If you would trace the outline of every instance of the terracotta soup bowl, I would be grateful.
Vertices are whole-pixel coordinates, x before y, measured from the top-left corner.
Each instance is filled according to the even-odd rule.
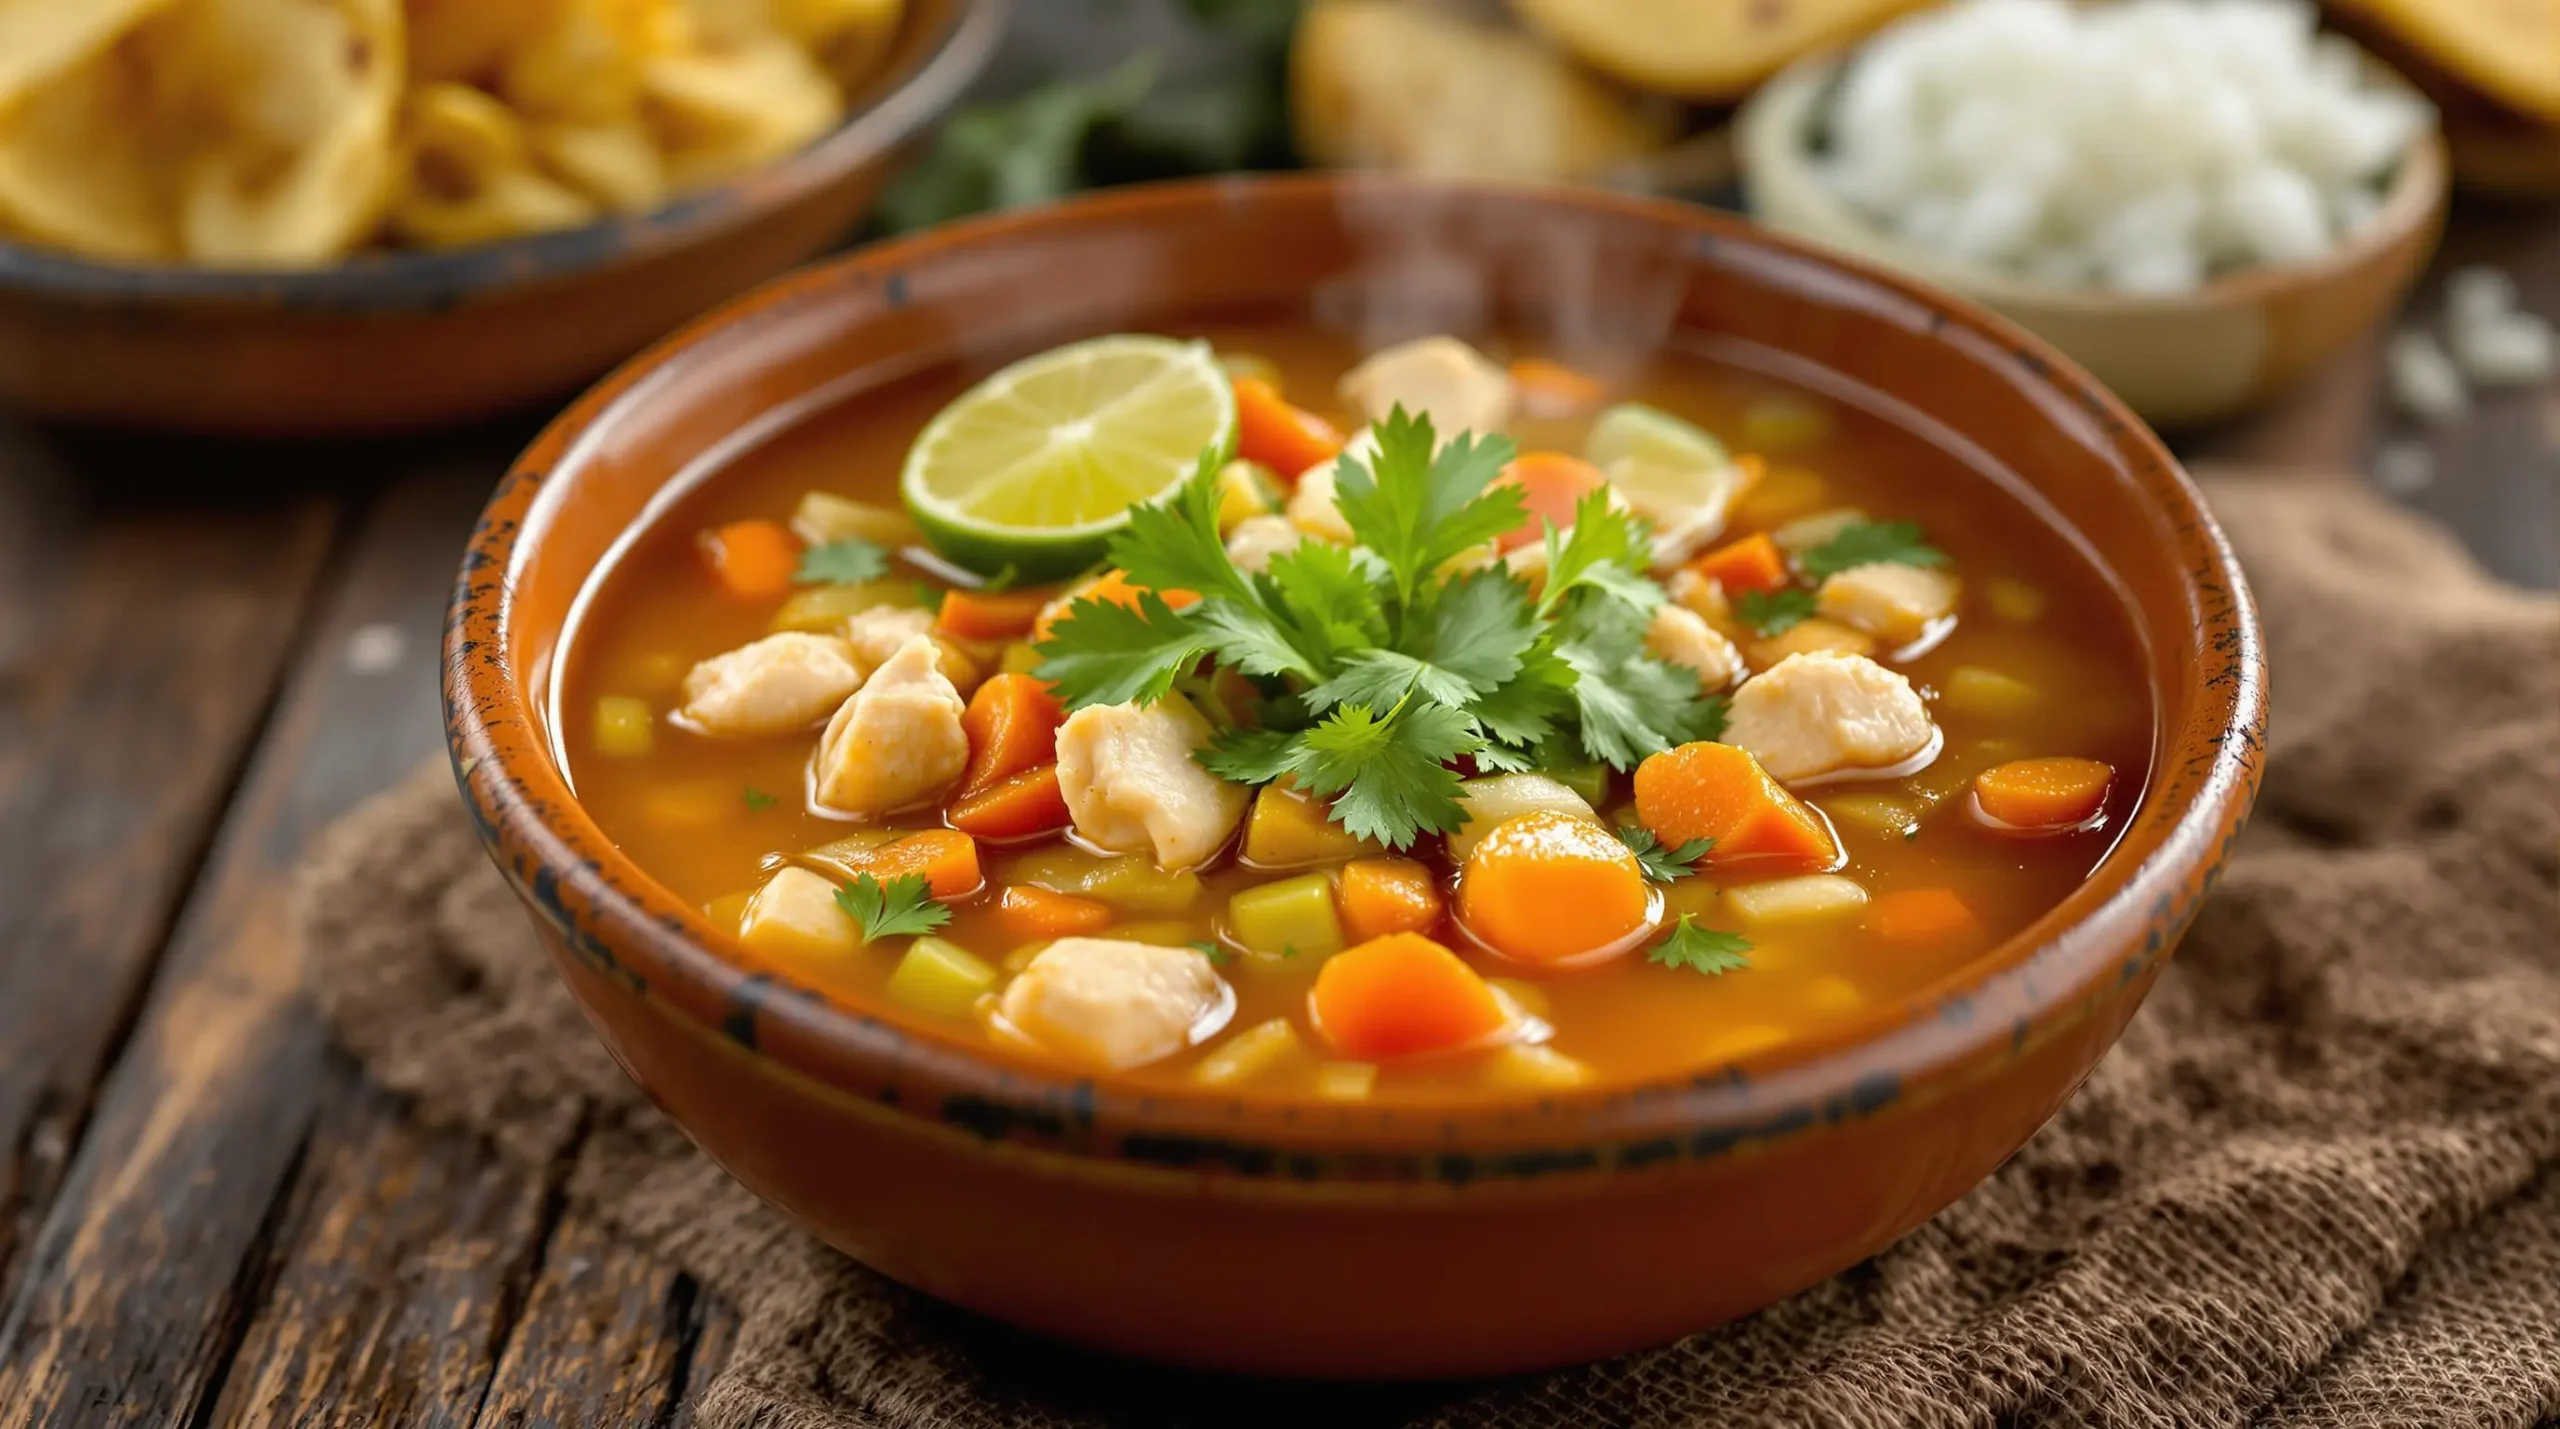
[[[1871,1256],[1980,1181],[2046,1120],[2119,1034],[2206,894],[2256,790],[2265,687],[2259,636],[2239,571],[2196,490],[2152,435],[2084,373],[2015,327],[1959,301],[1711,212],[1606,193],[1294,176],[1142,188],[959,225],[803,270],[700,322],[618,372],[557,420],[507,477],[473,536],[451,612],[446,693],[451,753],[477,825],[596,1027],[632,1075],[730,1173],[843,1251],[913,1287],[1020,1326],[1116,1352],[1233,1371],[1341,1377],[1475,1375],[1584,1361],[1672,1339],[1766,1305]],[[1350,326],[1392,309],[1411,327],[1719,344],[1907,424],[2019,494],[2106,568],[2139,633],[2155,715],[2151,778],[2112,855],[2060,907],[1936,985],[1833,1031],[1671,1082],[1487,1102],[1288,1105],[1074,1078],[820,1002],[724,956],[724,936],[620,853],[576,802],[552,745],[549,674],[574,602],[622,533],[671,485],[714,466],[746,433],[937,363],[984,366],[1073,337],[1248,311]]]

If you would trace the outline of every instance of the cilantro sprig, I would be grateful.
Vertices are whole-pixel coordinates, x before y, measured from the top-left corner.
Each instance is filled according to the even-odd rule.
[[[852,885],[836,889],[835,903],[857,923],[864,945],[886,936],[922,936],[934,932],[951,920],[951,910],[933,900],[927,878],[913,873],[892,878],[884,884],[869,873],[858,874]]]
[[[1669,883],[1695,874],[1695,863],[1713,849],[1716,840],[1709,837],[1687,840],[1675,847],[1664,847],[1651,832],[1639,826],[1622,826],[1614,828],[1618,837],[1636,856],[1645,876],[1651,881]]]
[[[1789,587],[1773,591],[1742,591],[1734,601],[1734,613],[1762,637],[1773,637],[1784,633],[1816,614],[1819,604],[1814,592],[1800,588]]]
[[[1740,934],[1700,927],[1692,915],[1683,913],[1668,938],[1648,951],[1647,962],[1717,976],[1752,967],[1748,954],[1754,945]]]
[[[881,546],[858,537],[845,537],[803,550],[793,578],[799,584],[831,584],[852,583],[876,579],[886,574],[890,568],[889,554]]]
[[[1846,526],[1821,545],[1803,551],[1797,562],[1807,578],[1819,582],[1830,575],[1862,565],[1884,563],[1931,567],[1945,564],[1947,555],[1923,541],[1921,530],[1915,523],[1905,521],[1859,522]]]

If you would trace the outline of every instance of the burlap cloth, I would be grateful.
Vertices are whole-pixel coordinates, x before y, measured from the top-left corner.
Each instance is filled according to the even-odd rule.
[[[1514,1429],[1608,1425],[2531,1425],[2560,1416],[2560,602],[2493,586],[2442,536],[2338,481],[2226,480],[2213,495],[2262,599],[2273,659],[2274,721],[2262,803],[2223,884],[2119,1046],[2054,1122],[1991,1180],[1884,1255],[1747,1321],[1659,1350],[1569,1372],[1484,1385],[1339,1389],[1242,1384],[1111,1363],[1004,1332],[894,1287],[784,1224],[697,1154],[625,1081],[554,980],[438,770],[348,820],[311,874],[303,923],[320,995],[345,1048],[428,1119],[487,1136],[505,1154],[538,1160],[583,1124],[569,1189],[645,1255],[671,1259],[740,1311],[740,1337],[703,1407],[707,1426],[896,1428],[1159,1423],[1409,1424]]]

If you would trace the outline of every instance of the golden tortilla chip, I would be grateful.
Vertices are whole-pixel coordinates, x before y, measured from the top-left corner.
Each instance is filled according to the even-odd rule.
[[[493,80],[510,53],[556,23],[567,0],[405,0],[410,79],[413,84]]]
[[[664,201],[668,187],[663,159],[648,132],[637,124],[617,125],[552,125],[536,127],[527,135],[540,167],[599,203],[620,211],[643,211]]]
[[[4,110],[41,84],[92,59],[172,0],[0,0],[0,110]]]
[[[183,257],[167,180],[172,160],[155,113],[157,83],[147,54],[125,44],[96,55],[34,88],[0,121],[0,230],[86,257],[115,261],[166,262]]]
[[[1794,59],[1814,49],[1860,36],[1927,0],[1514,0],[1514,9],[1534,27],[1594,67],[1638,88],[1700,101],[1736,98]]]
[[[791,153],[833,126],[843,111],[843,96],[830,75],[804,50],[775,34],[770,33],[652,59],[643,74],[648,119],[664,150],[669,177],[680,186],[728,175]]]
[[[2444,69],[2483,97],[2546,123],[2560,124],[2560,0],[2338,0],[2339,8],[2374,25]]]
[[[530,120],[614,125],[632,121],[640,106],[643,68],[653,57],[679,51],[692,42],[692,22],[680,0],[568,0],[548,26],[506,57],[495,92]]]
[[[386,219],[394,235],[431,248],[458,246],[581,224],[598,216],[595,203],[536,170],[530,137],[516,114],[492,96],[468,85],[445,83],[422,87],[403,107],[401,118],[401,170]]]

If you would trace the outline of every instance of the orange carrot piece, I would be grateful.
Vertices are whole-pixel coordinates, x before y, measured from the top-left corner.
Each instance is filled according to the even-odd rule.
[[[1865,913],[1866,928],[1882,941],[1908,948],[1941,948],[1977,939],[1983,930],[1974,912],[1955,891],[1941,886],[1892,891],[1873,898]]]
[[[1491,485],[1519,488],[1529,518],[1497,540],[1505,551],[1542,539],[1546,523],[1562,528],[1572,525],[1576,508],[1584,497],[1606,486],[1606,479],[1596,467],[1579,457],[1556,451],[1525,452],[1509,463]]]
[[[1018,773],[1055,760],[1055,736],[1064,716],[1059,702],[1043,683],[1026,674],[1000,673],[983,682],[969,699],[961,721],[972,751],[957,793],[962,802],[976,796]]]
[[[945,828],[909,833],[869,849],[843,855],[841,861],[853,874],[868,873],[882,882],[913,875],[924,877],[938,900],[965,897],[982,887],[984,880],[975,839],[966,833]]]
[[[1447,948],[1416,933],[1396,933],[1361,943],[1324,961],[1309,996],[1312,1021],[1335,1050],[1348,1057],[1367,1062],[1460,1049],[1488,1042],[1509,1024],[1508,1016],[1486,980]]]
[[[2013,829],[2053,831],[2073,829],[2095,816],[2102,807],[2115,771],[2103,762],[2073,757],[2046,757],[2012,761],[1978,775],[1974,785],[1974,802],[1980,813],[1998,825]]]
[[[1720,743],[1695,742],[1653,755],[1638,765],[1633,782],[1639,821],[1663,844],[1673,846],[1702,837],[1717,841],[1706,859],[1717,867],[1742,863],[1779,865],[1788,871],[1824,871],[1837,865],[1841,854],[1836,839],[1819,815],[1772,779],[1746,750]]]
[[[1010,840],[1062,830],[1071,822],[1055,764],[1045,764],[1016,773],[977,793],[965,795],[950,805],[945,816],[952,827],[979,838]]]
[[[1468,856],[1459,889],[1461,915],[1471,931],[1499,952],[1518,961],[1542,964],[1569,961],[1625,941],[1646,925],[1651,904],[1640,863],[1620,839],[1592,819],[1541,809],[1503,821],[1486,834]]]
[[[1357,859],[1342,866],[1337,879],[1337,900],[1346,938],[1358,943],[1398,932],[1422,933],[1439,922],[1444,904],[1429,869],[1414,860],[1399,858]]]
[[[1037,589],[997,592],[954,589],[945,592],[935,624],[940,631],[958,638],[974,640],[1003,640],[1019,637],[1031,631],[1042,610],[1055,596],[1055,590]]]
[[[1130,581],[1124,572],[1112,568],[1065,593],[1068,599],[1098,601],[1136,609],[1140,594],[1147,589]],[[1157,593],[1171,609],[1180,610],[1196,604],[1200,598],[1196,592],[1174,589]],[[1032,639],[1046,640],[1052,626],[1064,615],[1063,603],[1057,615],[1042,615],[1033,627]]]
[[[1233,384],[1237,413],[1239,457],[1266,466],[1282,480],[1290,482],[1312,467],[1332,462],[1344,448],[1344,437],[1325,420],[1286,401],[1271,383],[1256,377],[1238,377]]]
[[[699,548],[713,575],[727,594],[740,599],[767,599],[785,594],[792,589],[802,546],[786,527],[776,521],[756,519],[733,522],[706,530],[698,538]]]
[[[1514,361],[1509,368],[1510,381],[1524,411],[1532,417],[1559,418],[1572,417],[1596,409],[1607,398],[1607,387],[1600,380],[1563,364],[1542,358],[1525,358]]]
[[[1756,533],[1712,550],[1689,563],[1688,569],[1718,582],[1729,595],[1745,591],[1775,591],[1790,583],[1783,555],[1768,533]]]
[[[1028,885],[1010,885],[1001,892],[996,907],[996,919],[1008,936],[1023,943],[1099,932],[1110,924],[1114,915],[1110,906],[1095,900],[1055,892]]]

